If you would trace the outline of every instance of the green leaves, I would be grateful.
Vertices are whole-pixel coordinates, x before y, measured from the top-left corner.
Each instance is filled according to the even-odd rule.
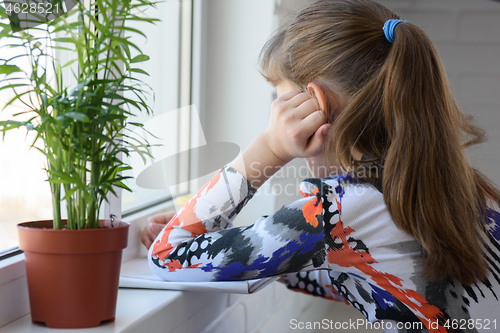
[[[129,61],[132,63],[134,63],[143,62],[148,60],[151,58],[148,56],[143,54],[139,54],[141,55],[138,55]]]
[[[6,132],[10,130],[17,129],[21,127],[27,126],[28,123],[26,122],[10,120],[6,120],[8,121],[0,121],[0,132],[2,132],[2,137],[4,140]]]
[[[122,176],[121,172],[131,169],[120,157],[136,152],[145,160],[150,154],[150,144],[141,138],[128,136],[127,119],[142,113],[149,114],[153,111],[146,98],[150,88],[137,77],[149,76],[145,70],[131,66],[150,60],[148,55],[143,54],[131,36],[146,37],[143,32],[133,27],[135,21],[154,23],[157,19],[147,17],[144,12],[157,3],[145,0],[93,0],[90,8],[85,8],[83,1],[79,1],[71,12],[33,30],[37,34],[24,31],[12,35],[10,25],[0,22],[0,38],[10,38],[6,41],[9,48],[18,48],[28,53],[0,60],[0,78],[8,78],[0,82],[0,91],[10,90],[15,94],[6,105],[19,104],[25,107],[14,117],[29,114],[29,121],[14,119],[0,122],[0,132],[5,132],[22,127],[36,131],[36,140],[43,139],[43,148],[33,147],[45,155],[47,162],[47,173],[53,197],[54,217],[54,227],[61,227],[60,214],[61,201],[66,201],[69,228],[90,228],[98,226],[99,210],[108,193],[115,193],[115,186],[131,191],[123,181],[129,177]],[[76,84],[70,86],[63,80],[64,72],[76,67],[80,69],[75,74]],[[72,60],[61,64],[55,56],[56,50],[71,53]],[[25,72],[14,63],[19,56],[32,67]],[[129,123],[135,127],[142,127],[140,123]]]
[[[143,75],[150,76],[148,75],[150,74],[145,71],[141,69],[137,68],[131,68],[130,71],[134,73],[145,74]]]
[[[0,65],[0,74],[4,74],[7,75],[18,72],[22,72],[22,71],[18,66],[14,65],[6,64],[2,64],[4,65]]]
[[[48,169],[47,171],[49,175],[53,177],[49,177],[48,181],[52,183],[61,184],[73,184],[78,183],[77,179],[59,170],[52,170]]]
[[[7,19],[8,17],[7,13],[4,7],[2,6],[0,6],[0,18],[3,19]]]
[[[64,117],[67,117],[72,119],[76,121],[84,122],[86,123],[90,121],[89,117],[86,114],[78,112],[73,112],[71,111],[64,114]]]

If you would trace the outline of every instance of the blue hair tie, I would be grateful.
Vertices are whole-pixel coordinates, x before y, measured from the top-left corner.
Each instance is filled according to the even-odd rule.
[[[394,30],[397,24],[401,23],[402,22],[407,22],[406,20],[404,21],[396,19],[391,19],[386,21],[383,28],[384,32],[386,38],[391,44],[394,43],[395,38],[394,35]]]

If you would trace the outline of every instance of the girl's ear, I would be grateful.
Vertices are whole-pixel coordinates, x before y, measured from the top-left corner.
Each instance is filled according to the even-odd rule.
[[[340,114],[344,108],[346,104],[345,99],[341,98],[337,91],[330,91],[329,94],[326,90],[316,83],[311,83],[307,84],[307,89],[309,93],[313,96],[319,109],[324,111],[328,115],[329,122],[333,122]],[[328,102],[326,101],[328,97]]]
[[[327,112],[326,94],[325,93],[320,87],[318,84],[314,83],[309,83],[307,86],[307,90],[314,98],[318,108],[323,111]]]

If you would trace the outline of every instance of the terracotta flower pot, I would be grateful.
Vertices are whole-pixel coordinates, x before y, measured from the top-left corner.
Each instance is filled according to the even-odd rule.
[[[115,315],[122,250],[127,246],[128,223],[121,223],[119,227],[77,230],[52,229],[52,221],[37,221],[18,224],[20,249],[24,251],[29,293],[32,322],[44,322],[48,327],[57,328],[75,328],[94,327],[105,321],[114,321]]]

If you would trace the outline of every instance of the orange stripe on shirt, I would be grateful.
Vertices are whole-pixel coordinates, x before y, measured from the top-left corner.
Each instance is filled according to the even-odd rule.
[[[198,199],[203,195],[209,192],[215,185],[220,180],[221,172],[219,172],[195,194],[179,211],[170,221],[165,228],[161,239],[155,242],[153,246],[152,256],[159,259],[164,262],[175,247],[169,242],[170,235],[173,229],[177,227],[191,232],[192,237],[206,233],[207,231],[201,220],[196,214],[195,209]],[[165,262],[163,265],[166,266]]]
[[[317,216],[321,216],[323,210],[322,199],[320,195],[319,191],[315,186],[311,194],[316,196],[316,200],[311,200],[305,203],[302,208],[302,212],[305,219],[308,223],[314,227],[317,227],[319,222]]]

